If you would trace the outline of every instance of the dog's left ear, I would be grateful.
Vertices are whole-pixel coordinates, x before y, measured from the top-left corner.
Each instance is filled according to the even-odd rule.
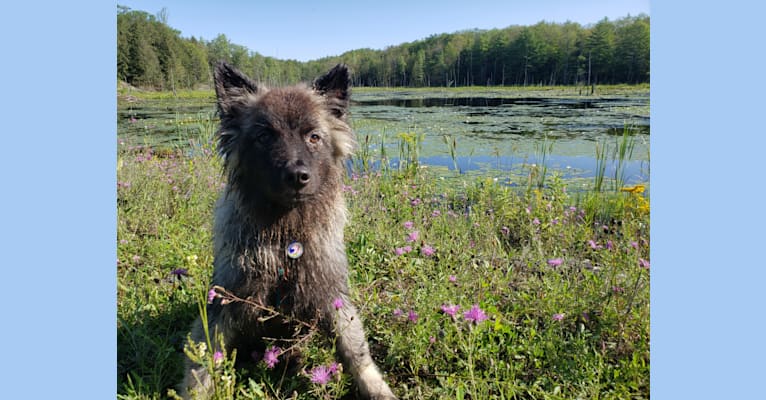
[[[317,92],[326,98],[327,104],[334,115],[338,118],[345,120],[348,113],[351,80],[349,71],[347,65],[343,64],[338,64],[326,74],[314,80],[312,87]]]

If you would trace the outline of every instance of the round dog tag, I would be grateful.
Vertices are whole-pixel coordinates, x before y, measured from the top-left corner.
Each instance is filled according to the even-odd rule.
[[[296,259],[302,256],[304,250],[302,245],[300,242],[294,241],[287,246],[286,250],[286,254],[289,258]]]

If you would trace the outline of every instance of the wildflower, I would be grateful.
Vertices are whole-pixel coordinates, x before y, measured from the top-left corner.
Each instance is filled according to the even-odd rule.
[[[556,267],[560,266],[563,262],[564,261],[560,258],[556,258],[554,259],[550,259],[547,261],[548,265],[552,267]]]
[[[651,268],[650,267],[650,265],[649,261],[642,258],[639,258],[638,262],[640,267],[647,269]]]
[[[612,289],[613,292],[616,293],[620,293],[624,292],[624,289],[622,287],[618,286],[613,286]]]
[[[393,316],[398,317],[402,315],[403,313],[401,309],[397,308],[394,310],[393,311]]]
[[[530,207],[526,207],[525,210],[528,215],[529,213],[530,215],[531,211]]]
[[[178,268],[171,271],[171,274],[179,277],[184,276],[188,276],[188,270],[185,268]]]
[[[118,242],[121,244],[127,244],[128,242],[127,240],[123,239],[122,239]]]
[[[420,200],[422,199],[416,198],[411,201],[411,205],[414,207],[420,205],[422,201]]]
[[[634,248],[634,249],[638,249],[638,242],[636,241],[632,241],[630,244],[630,246]]]
[[[448,278],[449,282],[454,283],[456,283],[457,279],[455,275],[450,275]]]
[[[329,368],[323,365],[315,367],[310,371],[310,381],[317,384],[324,385],[328,383],[333,373],[331,372]]]
[[[572,212],[576,212],[577,210],[578,209],[574,206],[570,206],[569,209]]]
[[[606,246],[608,250],[612,250],[614,247],[613,242],[611,240],[607,240]]]
[[[401,247],[399,247],[395,249],[395,253],[397,256],[402,255],[405,253],[404,249]]]
[[[403,226],[407,229],[412,229],[414,225],[415,224],[411,221],[405,221],[403,224]]]
[[[430,336],[429,338],[429,342],[432,344],[436,342],[436,338],[434,336]]]
[[[418,318],[418,314],[413,310],[410,310],[408,313],[408,320],[413,323],[417,323]]]
[[[343,307],[344,304],[342,299],[340,298],[336,298],[333,302],[333,306],[334,306],[336,310],[338,310]]]
[[[216,351],[213,356],[213,359],[215,364],[219,364],[223,359],[223,355],[221,351]]]
[[[440,210],[434,210],[431,214],[432,217],[439,217],[441,214]]]
[[[624,187],[620,189],[621,190],[619,191],[639,194],[644,192],[646,186],[642,185],[634,185],[636,186],[628,187]]]
[[[338,363],[333,361],[328,368],[328,369],[333,375],[339,373],[339,365]]]
[[[480,323],[489,318],[484,311],[476,304],[474,304],[471,309],[463,314],[464,318],[470,322],[473,322],[478,325]]]
[[[446,314],[450,316],[454,319],[456,318],[456,313],[459,311],[460,307],[459,305],[444,305],[444,303],[441,307],[441,311]]]
[[[510,230],[507,226],[503,226],[501,229],[501,233],[505,236],[508,236],[510,234]]]
[[[531,222],[535,225],[540,225],[540,222],[538,218],[533,218],[535,219]]]
[[[263,359],[269,369],[273,368],[279,362],[278,357],[281,352],[280,348],[275,346],[271,346],[265,353]]]
[[[557,313],[552,316],[552,319],[556,321],[562,321],[564,318],[565,314],[561,313]]]
[[[416,230],[409,233],[407,238],[406,241],[409,242],[414,242],[418,240],[419,236],[419,231]]]
[[[421,248],[421,254],[428,257],[433,256],[431,255],[435,254],[435,250],[432,246],[428,245],[426,245]]]
[[[139,257],[141,256],[135,255],[132,257],[132,261],[135,263],[139,262],[141,258]]]
[[[552,225],[556,225],[560,222],[559,221],[556,217],[556,219],[553,219],[551,222]]]
[[[212,304],[213,300],[218,296],[217,292],[213,289],[211,288],[208,293],[207,299],[208,304]]]
[[[604,247],[600,245],[598,245],[594,240],[590,240],[589,239],[588,244],[591,248],[595,250],[601,249]]]

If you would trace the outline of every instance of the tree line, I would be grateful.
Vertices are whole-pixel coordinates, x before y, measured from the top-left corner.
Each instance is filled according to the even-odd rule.
[[[541,22],[531,26],[511,26],[502,29],[472,30],[434,35],[425,39],[389,47],[383,50],[365,49],[352,50],[340,55],[304,62],[267,57],[232,42],[222,33],[210,41],[199,38],[181,38],[180,32],[168,26],[165,8],[155,15],[118,5],[117,24],[117,79],[135,86],[167,90],[210,85],[212,66],[217,60],[225,60],[256,79],[271,84],[289,84],[313,79],[340,61],[351,66],[355,86],[405,86],[409,87],[440,86],[581,85],[649,82],[649,52],[650,20],[648,15],[629,16],[613,21],[606,18],[591,26],[583,26],[575,22],[557,23]]]

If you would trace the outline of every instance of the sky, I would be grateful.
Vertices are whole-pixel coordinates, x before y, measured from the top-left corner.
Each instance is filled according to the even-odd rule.
[[[219,1],[183,0],[118,0],[118,4],[155,15],[165,7],[168,25],[181,32],[183,38],[193,37],[211,40],[220,34],[225,34],[229,41],[266,56],[303,61],[338,55],[351,50],[363,48],[380,49],[425,38],[433,34],[452,33],[460,30],[503,28],[513,25],[533,25],[541,21],[562,23],[570,20],[584,25],[596,23],[606,17],[613,20],[629,15],[650,14],[649,0],[583,0],[579,1],[563,0],[485,0],[426,0],[343,1],[339,0],[321,1],[264,1],[224,0]]]

